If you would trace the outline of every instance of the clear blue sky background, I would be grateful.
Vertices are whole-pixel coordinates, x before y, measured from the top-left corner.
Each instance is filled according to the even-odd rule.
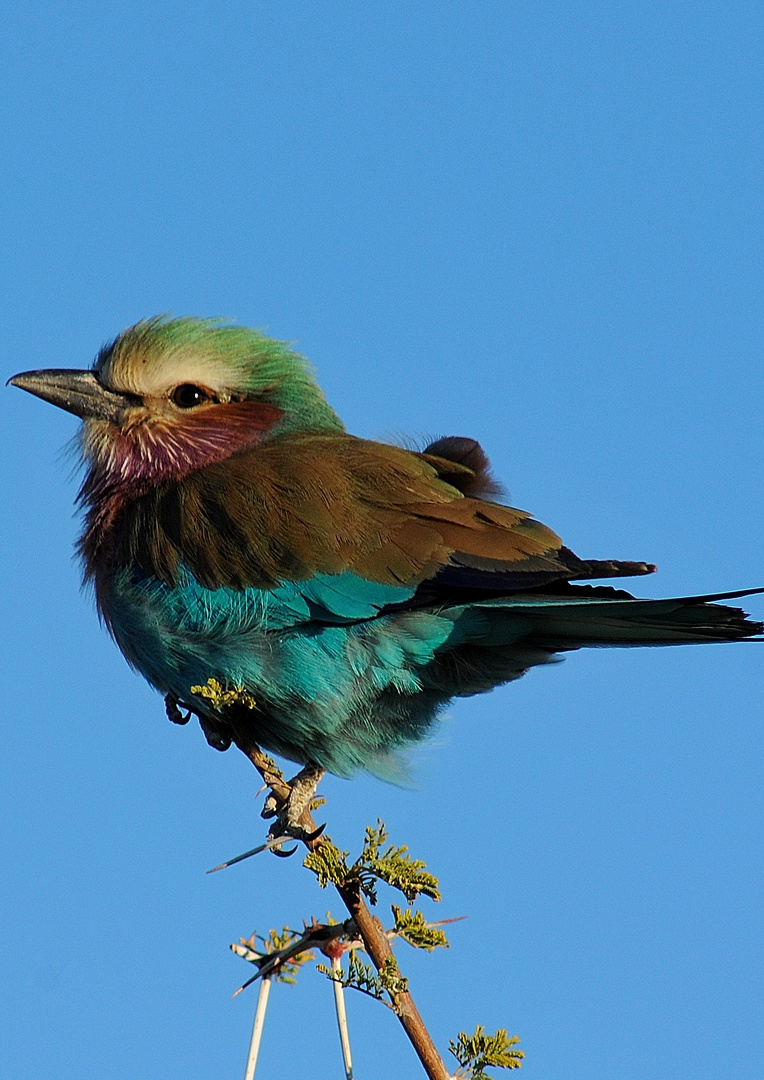
[[[36,366],[86,366],[101,343],[141,316],[162,312],[229,316],[299,343],[352,431],[372,438],[467,434],[482,440],[515,502],[555,527],[581,556],[654,559],[661,574],[636,585],[647,596],[764,585],[762,450],[762,6],[743,2],[255,2],[10,2],[0,10],[0,353],[3,377]],[[441,1050],[460,1028],[505,1026],[522,1036],[527,1080],[760,1079],[764,1003],[762,931],[762,653],[758,646],[583,652],[484,698],[457,703],[417,763],[417,790],[397,790],[367,778],[325,784],[332,836],[352,849],[377,815],[442,877],[440,916],[469,915],[452,929],[452,950],[424,958],[401,946],[401,962]],[[63,451],[76,421],[11,388],[0,394],[3,570],[2,927],[0,1074],[15,1080],[208,1080],[242,1076],[256,994],[229,995],[251,970],[226,950],[237,937],[339,907],[298,865],[264,856],[211,878],[203,870],[261,838],[254,773],[241,755],[213,753],[197,729],[170,726],[159,698],[130,671],[99,626],[72,559],[76,481]],[[260,1065],[263,1080],[341,1076],[329,987],[313,972],[295,988],[275,988]],[[356,994],[348,1004],[359,1080],[419,1076],[418,1065],[390,1013]]]

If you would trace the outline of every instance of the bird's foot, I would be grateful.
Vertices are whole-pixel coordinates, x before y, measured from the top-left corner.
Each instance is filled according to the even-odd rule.
[[[221,751],[226,751],[234,740],[229,726],[221,720],[216,722],[205,715],[197,711],[195,707],[187,702],[183,701],[168,693],[165,697],[166,712],[169,720],[176,724],[183,725],[187,724],[193,714],[199,718],[200,726],[209,745],[215,749]],[[187,710],[184,714],[183,709]]]
[[[233,737],[229,727],[221,721],[214,721],[202,714],[198,714],[199,723],[203,733],[209,745],[216,750],[223,752],[229,749],[233,741]]]
[[[261,815],[265,819],[274,819],[266,842],[213,868],[210,873],[226,868],[267,850],[281,857],[289,857],[297,851],[297,846],[285,847],[293,840],[299,840],[309,844],[323,833],[325,824],[309,832],[300,822],[301,817],[313,808],[316,789],[325,771],[317,766],[309,763],[288,783],[289,794],[286,799],[276,796],[272,790],[265,802]],[[283,777],[270,761],[277,775],[271,778],[282,792]],[[268,778],[269,772],[263,772],[264,778]]]
[[[183,714],[180,701],[173,695],[169,694],[165,696],[165,706],[168,719],[172,722],[179,725],[184,725],[188,723],[193,712],[191,708],[184,703],[183,707],[187,708],[187,712]]]
[[[299,822],[305,811],[310,809],[318,785],[325,773],[324,769],[309,762],[289,783],[290,792],[286,801],[279,806],[274,794],[270,794],[266,800],[261,816],[267,819],[275,818],[268,835],[271,839],[286,835],[302,840],[313,840],[323,831],[324,825],[309,834]]]

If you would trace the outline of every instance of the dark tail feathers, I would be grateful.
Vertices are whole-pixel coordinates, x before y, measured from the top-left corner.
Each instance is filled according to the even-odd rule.
[[[656,600],[624,599],[589,599],[578,602],[569,592],[564,598],[514,596],[506,605],[523,611],[531,626],[527,641],[549,649],[567,649],[588,646],[623,646],[662,645],[763,639],[764,623],[750,619],[740,608],[720,605],[716,602],[764,592],[762,588],[707,595]]]

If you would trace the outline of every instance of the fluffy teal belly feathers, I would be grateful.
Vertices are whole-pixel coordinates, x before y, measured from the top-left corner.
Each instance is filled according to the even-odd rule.
[[[82,449],[87,471],[80,495],[86,521],[80,547],[86,576],[95,586],[99,611],[128,661],[171,701],[188,702],[192,687],[216,678],[223,686],[241,688],[255,700],[246,720],[254,739],[267,750],[344,776],[362,768],[393,778],[399,751],[426,736],[439,710],[454,696],[482,693],[565,651],[587,646],[661,645],[738,640],[759,635],[763,628],[738,609],[711,602],[745,594],[639,601],[620,589],[575,582],[646,574],[655,568],[645,563],[579,560],[548,527],[500,501],[482,449],[470,438],[443,438],[420,453],[350,436],[325,400],[305,360],[285,345],[249,329],[204,320],[152,318],[127,330],[100,352],[91,371],[43,370],[16,375],[10,382],[83,418]],[[199,698],[208,741],[224,750],[232,740],[224,715]]]

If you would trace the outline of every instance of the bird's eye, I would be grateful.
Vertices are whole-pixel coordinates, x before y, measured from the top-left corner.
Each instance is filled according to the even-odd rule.
[[[189,409],[199,405],[206,401],[210,400],[208,394],[198,386],[191,384],[181,384],[175,388],[170,398],[176,406],[182,409]]]

